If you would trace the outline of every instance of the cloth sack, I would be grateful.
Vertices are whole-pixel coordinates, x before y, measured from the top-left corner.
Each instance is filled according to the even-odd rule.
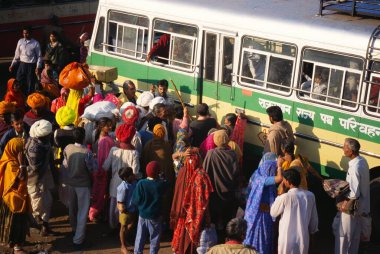
[[[84,114],[80,117],[93,121],[99,120],[102,117],[106,117],[110,119],[114,118],[113,110],[117,108],[116,107],[112,102],[106,101],[100,101],[102,102],[98,102],[86,107]]]
[[[323,187],[326,193],[332,198],[336,198],[339,196],[341,196],[348,193],[349,191],[349,185],[346,181],[338,179],[328,179],[323,181]]]
[[[76,90],[80,90],[88,86],[91,82],[91,74],[88,69],[88,67],[86,64],[82,64],[77,62],[73,62],[64,67],[59,76],[59,82],[63,87],[72,89]]]

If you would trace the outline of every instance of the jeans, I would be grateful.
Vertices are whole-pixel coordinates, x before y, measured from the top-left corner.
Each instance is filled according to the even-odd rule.
[[[161,218],[155,220],[145,219],[139,216],[137,231],[134,249],[134,254],[142,254],[146,240],[146,236],[149,232],[150,244],[150,254],[156,254],[159,252],[160,244],[160,237],[162,221]]]

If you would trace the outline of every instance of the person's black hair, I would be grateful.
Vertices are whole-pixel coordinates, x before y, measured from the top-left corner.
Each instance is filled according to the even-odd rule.
[[[85,129],[81,127],[76,127],[75,129],[74,127],[73,134],[74,140],[76,143],[83,144],[83,142],[85,138]]]
[[[180,119],[182,119],[184,114],[183,107],[181,106],[176,106],[175,109],[175,118]]]
[[[169,85],[167,80],[165,79],[160,80],[157,84],[157,86],[161,86],[168,87]]]
[[[102,117],[98,120],[97,125],[97,126],[95,134],[95,140],[98,140],[99,137],[101,132],[101,129],[107,125],[108,123],[112,123],[112,120],[106,117]]]
[[[290,141],[286,141],[282,146],[284,150],[285,153],[292,155],[294,155],[295,148],[294,143],[295,142]]]
[[[232,134],[233,130],[232,128],[226,125],[222,125],[221,128],[221,129],[226,131],[227,135],[230,136]]]
[[[59,35],[57,31],[52,31],[51,30],[50,35],[54,35],[58,40]]]
[[[229,240],[234,240],[240,242],[242,242],[245,238],[247,227],[247,222],[242,218],[235,218],[231,220],[230,220],[227,225],[226,228],[226,238]]]
[[[296,187],[300,186],[301,181],[300,169],[301,170],[299,167],[290,167],[289,169],[283,172],[283,178],[285,179],[291,184]]]
[[[155,114],[155,116],[163,109],[161,108],[166,108],[166,105],[162,103],[158,103],[154,105],[153,108],[152,112],[154,116]]]
[[[124,167],[119,169],[118,174],[121,180],[126,181],[133,173],[133,169],[130,167]]]
[[[232,113],[228,113],[227,115],[226,113],[225,119],[230,122],[232,126],[235,126],[237,119],[237,118],[236,114]]]
[[[278,106],[270,106],[272,107],[268,107],[266,111],[269,116],[271,117],[274,122],[279,122],[283,120],[283,114],[281,108]]]
[[[148,120],[148,130],[152,132],[153,132],[154,126],[157,124],[162,124],[162,119],[161,119],[157,117],[154,117]]]
[[[19,111],[16,110],[16,112],[12,113],[10,119],[11,122],[15,122],[21,120],[23,120],[23,114]]]
[[[26,30],[27,31],[30,33],[32,32],[32,28],[29,26],[23,26],[22,29],[22,31]]]
[[[44,64],[48,64],[48,65],[52,66],[52,61],[47,59],[45,59],[44,62]]]
[[[206,103],[202,103],[198,105],[197,108],[197,113],[201,116],[205,116],[209,115],[209,108],[207,104]]]

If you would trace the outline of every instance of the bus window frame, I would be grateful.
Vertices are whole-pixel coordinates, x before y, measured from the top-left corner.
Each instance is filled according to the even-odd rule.
[[[148,44],[150,50],[147,50],[147,55],[153,46],[154,42],[154,36],[155,32],[170,34],[171,36],[170,41],[169,58],[164,60],[168,60],[168,64],[158,62],[154,61],[150,61],[150,63],[156,66],[164,67],[165,68],[172,69],[188,73],[194,73],[196,69],[197,65],[196,61],[199,42],[199,28],[197,25],[181,22],[174,21],[157,17],[152,19],[151,30],[151,39]],[[176,37],[193,40],[193,46],[194,46],[192,54],[192,63],[188,64],[192,68],[182,68],[182,67],[169,64],[169,63],[174,61],[171,58],[173,43],[172,44],[173,39],[172,34]],[[192,36],[160,30],[160,29],[155,30],[155,23],[157,20],[162,22],[166,22],[176,24],[187,26],[195,28],[197,32],[197,36]],[[165,59],[162,56],[161,59]],[[183,63],[186,64],[188,63]]]
[[[107,30],[105,26],[106,26],[106,18],[103,14],[103,16],[100,16],[97,20],[96,27],[94,26],[96,29],[95,38],[93,46],[93,50],[94,52],[103,53],[103,55],[105,51],[104,40],[105,42],[105,37],[107,34]],[[96,47],[97,38],[100,26],[101,20],[102,19],[104,20],[103,29],[103,36],[101,44],[100,42],[101,49],[98,50]],[[91,54],[91,50],[89,53]]]
[[[372,73],[370,77],[371,78],[369,82],[364,82],[367,83],[365,91],[365,102],[363,106],[364,110],[363,110],[365,114],[371,117],[380,117],[380,108],[375,108],[377,112],[370,111],[369,108],[380,107],[380,92],[379,90],[378,106],[373,106],[369,105],[370,94],[371,88],[372,83],[369,83],[371,82],[375,82],[373,80],[373,78],[379,78],[380,81],[380,74],[374,73]],[[380,87],[380,84],[379,85]]]
[[[219,59],[219,55],[216,51],[219,47],[220,46],[216,45],[215,54],[214,71],[214,75],[213,80],[212,80],[205,78],[205,67],[202,74],[202,76],[205,81],[212,83],[218,83],[219,75],[219,63],[218,65]],[[216,44],[218,43],[220,38],[219,39],[220,35],[218,32],[204,30],[204,35],[203,35],[205,39],[204,48],[207,44],[207,34],[211,34],[216,36]],[[203,66],[206,66],[206,59],[204,56],[202,60]],[[206,55],[206,53],[208,49],[206,47],[205,49],[204,55]]]
[[[107,43],[103,43],[105,50],[102,52],[105,52],[111,55],[113,55],[129,59],[135,60],[140,62],[144,62],[146,61],[146,57],[148,53],[149,34],[150,26],[150,20],[148,16],[134,13],[125,12],[117,10],[109,9],[107,13],[107,20],[106,29],[107,31],[105,35],[106,39],[107,39],[109,35],[109,26],[110,22],[114,23],[117,27],[116,34],[118,34],[118,25],[122,25],[124,30],[124,26],[131,28],[137,29],[137,36],[136,41],[138,37],[138,32],[141,27],[144,32],[145,27],[147,31],[147,50],[144,54],[144,51],[140,52],[135,51],[118,47],[116,41],[116,45],[108,44],[108,39]],[[122,14],[140,17],[145,18],[148,20],[148,26],[144,27],[118,21],[110,20],[110,13],[112,12],[116,12]],[[141,54],[141,57],[134,57],[130,55],[119,53],[115,51],[110,51],[107,47],[111,47],[115,49],[120,48],[121,50],[130,51],[134,52],[136,56],[136,54]],[[144,43],[145,34],[143,37],[142,43]],[[135,48],[139,44],[135,43]]]
[[[252,89],[256,89],[267,92],[273,92],[273,93],[288,97],[293,93],[294,88],[296,65],[297,67],[298,47],[296,44],[284,41],[271,39],[245,34],[241,37],[239,53],[238,69],[237,82],[240,86],[245,87]],[[288,60],[293,60],[293,64],[291,78],[290,86],[286,86],[266,81],[268,77],[269,68],[270,60],[271,56]],[[267,58],[265,66],[265,75],[263,81],[243,76],[242,77],[244,51],[248,51],[253,53],[257,53],[266,56]],[[295,56],[293,57],[276,53],[255,49],[243,48],[244,38],[249,37],[261,40],[265,40],[270,42],[274,42],[292,46],[295,48]],[[241,78],[249,79],[253,81],[261,82],[265,83],[265,87],[244,82],[242,82]],[[277,87],[283,87],[289,90],[283,92],[278,89],[268,89],[267,86],[270,85]]]
[[[362,95],[362,91],[364,86],[363,81],[365,73],[365,59],[357,55],[350,54],[334,51],[328,50],[324,50],[319,48],[308,46],[303,46],[301,53],[301,57],[299,63],[299,73],[298,82],[296,85],[296,97],[301,101],[306,101],[318,105],[322,105],[330,107],[335,109],[348,111],[349,112],[357,112],[362,104],[360,101]],[[322,67],[332,68],[340,70],[343,69],[344,71],[344,77],[343,82],[345,82],[347,72],[356,73],[361,74],[360,78],[357,98],[356,106],[354,107],[343,106],[342,103],[344,101],[353,103],[350,101],[342,99],[344,98],[329,97],[327,94],[322,96],[327,98],[336,99],[340,100],[341,104],[330,103],[326,101],[300,96],[300,92],[304,91],[300,89],[302,77],[302,73],[304,60],[303,59],[304,53],[307,49],[348,57],[359,59],[363,62],[363,70],[357,70],[345,67],[329,64],[318,62],[311,62],[310,60],[306,60],[306,62],[313,63],[312,86],[314,83],[313,81],[315,73],[315,63]],[[342,89],[341,93],[345,92],[344,91],[344,84],[342,84]],[[305,91],[310,94],[313,92]]]

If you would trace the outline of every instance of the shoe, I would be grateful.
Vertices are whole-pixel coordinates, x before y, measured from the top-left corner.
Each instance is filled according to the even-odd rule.
[[[83,250],[88,249],[92,246],[89,242],[85,241],[79,244],[73,243],[74,249],[77,251],[85,251]]]

